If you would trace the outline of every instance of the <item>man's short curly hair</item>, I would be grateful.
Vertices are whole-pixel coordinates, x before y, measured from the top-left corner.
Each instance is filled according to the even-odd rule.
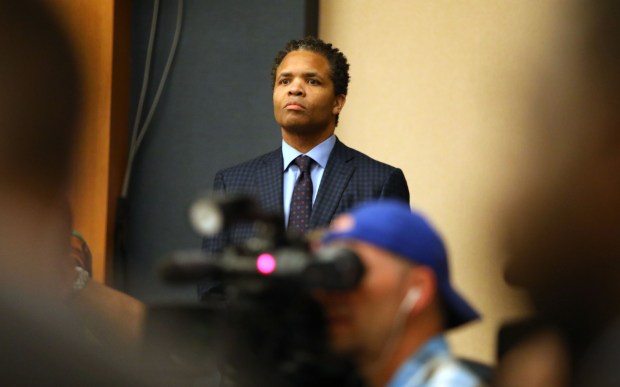
[[[305,50],[318,53],[325,57],[328,61],[330,68],[330,76],[334,84],[334,91],[335,95],[347,95],[349,79],[349,65],[347,60],[343,53],[338,49],[316,37],[309,36],[299,40],[292,40],[288,42],[283,50],[279,52],[275,58],[271,73],[272,79],[272,86],[275,86],[275,78],[277,69],[287,54],[293,51],[301,50]]]

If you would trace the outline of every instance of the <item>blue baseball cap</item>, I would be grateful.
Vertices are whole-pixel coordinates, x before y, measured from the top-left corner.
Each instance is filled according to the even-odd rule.
[[[446,323],[448,328],[456,327],[479,318],[479,313],[461,296],[455,290],[450,283],[446,249],[440,236],[423,216],[410,208],[405,202],[393,200],[382,200],[364,203],[349,213],[349,221],[339,222],[332,226],[323,237],[322,242],[327,243],[338,240],[356,240],[365,242],[387,250],[415,264],[426,266],[432,269],[436,276],[438,289],[448,315]]]

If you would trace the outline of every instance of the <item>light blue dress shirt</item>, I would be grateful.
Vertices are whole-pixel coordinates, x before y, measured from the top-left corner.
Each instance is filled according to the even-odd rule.
[[[443,335],[438,335],[426,342],[423,347],[410,357],[399,368],[388,384],[387,387],[465,387],[484,386],[484,383],[475,375],[455,359],[451,353]]]
[[[295,184],[300,173],[299,167],[291,162],[302,153],[292,147],[282,140],[283,168],[283,199],[284,207],[285,225],[288,226],[288,221],[290,210],[291,199]],[[313,204],[316,198],[322,178],[327,162],[336,142],[336,137],[334,134],[305,154],[314,160],[310,172],[313,188],[312,200]]]

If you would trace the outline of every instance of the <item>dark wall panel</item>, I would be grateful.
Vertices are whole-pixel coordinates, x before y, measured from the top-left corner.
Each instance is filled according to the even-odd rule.
[[[273,118],[270,73],[273,58],[288,40],[316,32],[316,1],[288,0],[236,1],[224,0],[185,0],[183,27],[176,58],[157,111],[136,160],[129,190],[126,253],[119,263],[124,272],[124,287],[129,293],[147,301],[166,299],[195,299],[195,287],[173,288],[162,285],[156,271],[156,262],[165,254],[176,249],[199,248],[201,239],[191,231],[187,219],[187,209],[192,197],[210,189],[216,171],[274,149],[280,142],[279,129]],[[135,113],[146,54],[153,2],[144,0],[134,0],[132,12],[132,106]],[[174,32],[177,2],[168,0],[161,2],[150,86],[145,106],[149,107],[166,60]]]

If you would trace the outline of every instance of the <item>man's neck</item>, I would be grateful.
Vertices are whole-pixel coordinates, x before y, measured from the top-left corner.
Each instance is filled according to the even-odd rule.
[[[387,385],[403,363],[411,356],[421,349],[431,338],[441,333],[441,327],[432,325],[430,326],[419,326],[406,332],[401,339],[396,341],[396,345],[392,348],[384,348],[385,353],[380,354],[378,360],[376,355],[371,359],[366,359],[361,369],[366,371],[364,375],[369,385],[375,387],[383,386]]]
[[[282,138],[286,143],[300,152],[305,154],[324,141],[330,137],[334,132],[334,128],[317,133],[303,134],[290,132],[282,128]]]

